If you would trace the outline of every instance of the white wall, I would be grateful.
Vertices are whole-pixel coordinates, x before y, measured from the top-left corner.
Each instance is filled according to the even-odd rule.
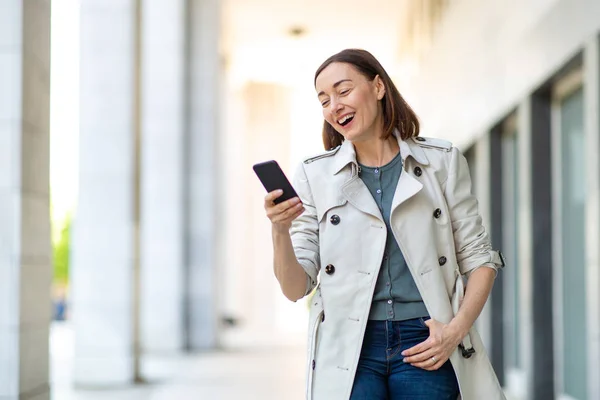
[[[424,135],[446,138],[463,147],[518,105],[522,98],[542,83],[579,51],[590,38],[600,30],[600,2],[596,0],[543,0],[488,2],[473,0],[465,0],[451,3],[444,17],[431,47],[420,62],[418,72],[406,86],[405,94],[422,120]]]

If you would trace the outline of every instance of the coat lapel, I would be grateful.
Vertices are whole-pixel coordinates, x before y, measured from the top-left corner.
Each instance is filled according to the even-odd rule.
[[[409,173],[406,167],[410,157],[411,158],[421,165],[428,165],[429,162],[422,149],[411,139],[404,141],[400,138],[399,134],[396,132],[401,155],[403,162],[402,167],[403,169],[399,180],[396,189],[392,203],[390,216],[398,206],[418,193],[423,188],[423,184]]]
[[[340,178],[343,183],[340,187],[341,192],[348,202],[361,211],[371,215],[382,221],[384,220],[376,203],[368,189],[358,175],[358,165],[356,159],[356,155],[354,147],[352,143],[348,141],[344,141],[340,149],[336,155],[336,159],[333,165],[332,173]]]
[[[354,176],[342,186],[342,192],[350,204],[351,204],[358,209],[375,217],[382,221],[384,220],[376,203],[368,189],[361,179],[357,176]]]
[[[417,194],[423,188],[423,184],[416,179],[409,173],[408,173],[404,168],[400,176],[392,202],[391,215],[397,207],[410,198]]]
[[[405,141],[401,139],[399,133],[395,132],[398,142],[403,162],[403,170],[397,185],[392,203],[392,213],[398,206],[418,193],[423,187],[422,183],[405,170],[405,166],[409,158],[413,158],[417,162],[422,165],[429,165],[428,160],[420,146],[415,143],[413,139]],[[360,210],[373,216],[382,221],[384,220],[376,203],[368,189],[361,179],[354,172],[350,172],[350,178],[342,185],[341,190],[348,202]],[[357,169],[356,155],[354,147],[349,141],[344,141],[340,149],[336,155],[336,161],[333,165],[333,175],[343,174]],[[349,164],[353,164],[351,168],[346,168]]]

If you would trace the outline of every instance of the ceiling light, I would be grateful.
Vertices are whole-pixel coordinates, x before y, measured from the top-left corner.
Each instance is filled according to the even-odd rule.
[[[299,37],[303,36],[306,32],[306,30],[304,27],[297,25],[298,26],[294,26],[289,29],[288,34],[293,37]]]

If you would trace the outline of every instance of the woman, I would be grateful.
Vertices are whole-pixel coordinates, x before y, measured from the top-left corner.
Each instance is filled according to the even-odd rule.
[[[473,196],[467,163],[463,156],[448,142],[420,137],[418,120],[378,61],[368,51],[344,50],[326,60],[315,73],[315,88],[323,109],[324,122],[323,137],[327,152],[304,160],[293,181],[299,197],[276,205],[273,201],[282,193],[276,190],[265,197],[265,209],[272,223],[275,274],[286,297],[294,302],[312,292],[309,331],[307,398],[316,400],[445,399],[484,400],[505,399],[479,337],[473,325],[489,295],[498,269],[504,265],[499,253],[492,250]],[[469,278],[463,299],[463,276]]]

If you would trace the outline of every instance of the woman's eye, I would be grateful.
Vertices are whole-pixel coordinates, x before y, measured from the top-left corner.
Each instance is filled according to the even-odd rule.
[[[340,92],[341,95],[345,95],[349,93],[350,91],[350,89],[345,89]]]
[[[328,99],[327,101],[325,101],[321,103],[323,107],[326,107],[329,103]]]

